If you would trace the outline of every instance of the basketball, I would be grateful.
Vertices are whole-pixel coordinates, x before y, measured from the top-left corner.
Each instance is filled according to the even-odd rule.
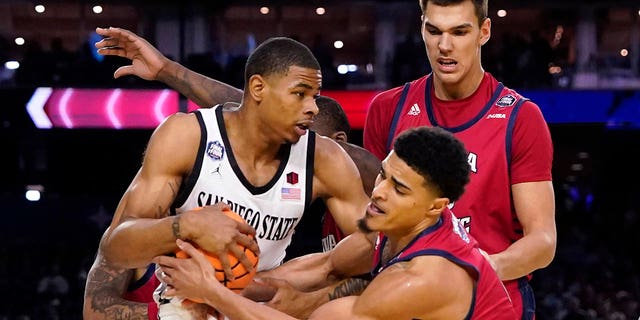
[[[239,245],[246,255],[248,259],[252,262],[253,268],[252,272],[247,271],[245,267],[232,254],[228,254],[228,258],[231,265],[232,271],[236,279],[232,280],[228,279],[225,274],[220,261],[216,256],[200,249],[199,250],[204,253],[206,257],[215,269],[215,276],[224,286],[237,293],[241,292],[253,279],[256,272],[258,261],[258,257],[254,252],[243,246]],[[237,221],[245,223],[244,219],[234,212],[229,210],[224,210],[223,213]],[[183,250],[179,250],[175,253],[177,258],[188,258],[188,256]],[[202,303],[204,301],[191,300],[198,303]]]

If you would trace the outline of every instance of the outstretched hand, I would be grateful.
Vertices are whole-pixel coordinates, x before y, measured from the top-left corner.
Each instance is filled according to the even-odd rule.
[[[114,72],[114,78],[118,78],[126,75],[134,75],[146,80],[157,80],[158,74],[171,61],[143,38],[128,30],[114,27],[104,28],[97,27],[96,32],[105,38],[95,44],[99,54],[104,55],[110,55],[123,57],[131,60],[133,64],[120,67]]]

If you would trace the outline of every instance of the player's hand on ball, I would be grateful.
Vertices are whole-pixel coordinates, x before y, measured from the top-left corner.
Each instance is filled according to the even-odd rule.
[[[226,213],[231,212],[226,204],[219,203],[214,205],[200,208],[196,210],[184,213],[186,219],[193,219],[190,225],[195,226],[196,230],[187,235],[187,240],[195,244],[200,248],[217,257],[220,261],[222,269],[229,279],[234,279],[232,268],[234,258],[247,268],[246,269],[251,271],[255,266],[254,261],[250,260],[244,248],[250,250],[255,256],[259,256],[259,248],[254,236],[256,231],[240,217],[234,213],[230,215]]]
[[[195,301],[204,301],[207,296],[211,294],[212,290],[215,290],[215,286],[221,286],[215,276],[215,269],[206,258],[204,254],[188,243],[178,239],[176,242],[180,248],[190,255],[191,259],[183,259],[166,256],[161,256],[154,258],[153,262],[159,265],[162,271],[159,275],[160,280],[166,283],[168,287],[164,294],[169,297],[176,296],[185,297]]]

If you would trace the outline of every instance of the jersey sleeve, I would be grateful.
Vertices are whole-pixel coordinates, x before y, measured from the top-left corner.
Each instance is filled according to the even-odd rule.
[[[387,155],[387,143],[390,127],[394,112],[402,87],[387,90],[374,97],[371,102],[366,117],[363,135],[363,146],[382,161]]]
[[[553,146],[550,131],[541,111],[537,105],[531,101],[527,101],[522,106],[518,113],[514,129],[512,142],[513,146],[511,157],[512,161],[511,166],[511,184],[540,181],[548,181],[552,179]]]

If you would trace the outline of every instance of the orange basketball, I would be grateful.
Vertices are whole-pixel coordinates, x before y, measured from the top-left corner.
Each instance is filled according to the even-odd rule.
[[[239,245],[253,265],[253,271],[249,272],[232,254],[228,254],[228,258],[230,262],[233,274],[235,278],[233,281],[227,278],[222,267],[221,263],[216,256],[206,251],[200,249],[215,269],[216,278],[224,285],[228,288],[237,293],[243,290],[253,279],[255,275],[258,262],[258,257],[254,252],[243,246]],[[234,212],[229,210],[224,210],[223,213],[237,221],[245,223],[244,219]],[[179,250],[175,253],[177,258],[188,258],[188,256],[183,250]],[[204,301],[191,300],[198,303],[202,303]],[[200,208],[195,208],[199,210]]]

